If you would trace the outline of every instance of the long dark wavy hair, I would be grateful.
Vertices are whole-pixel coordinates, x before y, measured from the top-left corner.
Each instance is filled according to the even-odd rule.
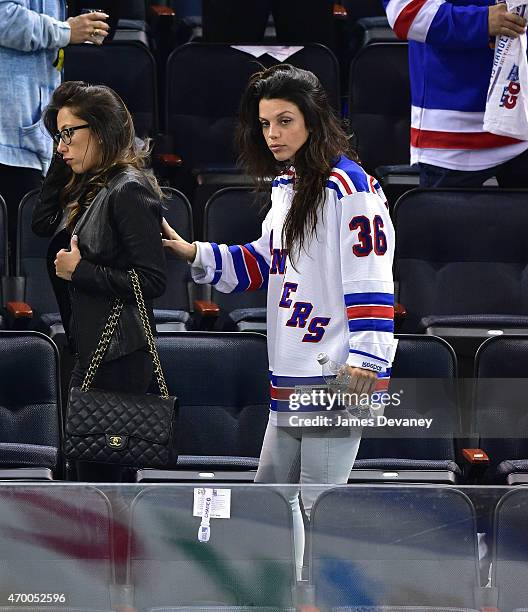
[[[89,84],[82,81],[67,81],[54,90],[51,101],[43,113],[43,121],[46,129],[52,137],[57,131],[57,116],[60,109],[66,107],[90,126],[91,131],[100,144],[101,155],[95,168],[83,174],[76,174],[71,171],[71,176],[60,194],[61,205],[69,208],[68,227],[73,228],[84,206],[88,205],[116,171],[129,167],[141,170],[154,192],[161,198],[162,193],[152,172],[146,170],[150,156],[149,143],[136,139],[132,117],[123,101],[117,93],[107,86]]]
[[[351,149],[347,135],[329,102],[326,93],[317,77],[311,72],[286,64],[279,64],[252,75],[241,101],[236,138],[236,144],[240,153],[239,162],[260,185],[284,171],[286,165],[275,160],[265,141],[259,119],[259,103],[261,99],[282,99],[295,104],[302,113],[309,135],[307,141],[296,154],[294,160],[288,160],[287,165],[294,164],[297,178],[294,197],[284,223],[282,241],[292,260],[299,254],[307,239],[315,235],[319,210],[324,204],[325,187],[331,171],[339,156],[343,154],[358,162],[358,157]]]

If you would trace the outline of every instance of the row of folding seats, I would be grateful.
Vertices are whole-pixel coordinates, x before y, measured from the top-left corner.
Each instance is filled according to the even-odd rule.
[[[397,319],[397,330],[404,333],[431,333],[448,339],[462,357],[469,356],[470,366],[476,349],[484,339],[494,334],[526,334],[528,330],[528,305],[526,301],[528,256],[522,228],[528,223],[525,201],[528,196],[528,190],[497,190],[493,189],[449,190],[411,190],[400,199],[393,214],[396,231],[395,268],[396,300],[405,310],[405,315]],[[265,331],[265,292],[258,291],[224,294],[211,287],[197,287],[191,280],[188,266],[167,251],[168,271],[168,289],[155,303],[159,331],[190,327],[189,315],[195,298],[213,300],[227,315],[216,322],[216,329],[237,329],[245,331]],[[262,221],[270,206],[267,194],[255,195],[249,187],[232,187],[220,190],[211,197],[206,207],[202,234],[208,241],[231,244],[244,244],[259,238]],[[57,309],[46,272],[47,240],[35,237],[31,230],[31,212],[37,197],[37,191],[25,196],[19,209],[17,258],[15,266],[17,281],[9,281],[19,290],[3,298],[28,302],[38,314],[55,313]],[[167,187],[164,215],[182,237],[191,241],[195,235],[190,204],[183,194]],[[5,235],[5,209],[0,197],[0,237]],[[0,269],[5,275],[6,255],[5,240],[0,249]],[[39,329],[46,331],[59,321],[48,316]]]
[[[175,49],[168,59],[166,67],[166,105],[163,113],[159,113],[155,59],[144,45],[117,41],[107,46],[73,45],[66,50],[64,69],[64,80],[82,80],[111,86],[120,94],[132,113],[138,136],[153,136],[157,133],[161,115],[163,127],[176,137],[176,149],[184,158],[188,150],[196,155],[193,166],[200,167],[208,163],[214,152],[222,158],[213,158],[213,166],[230,152],[229,161],[234,161],[231,140],[227,152],[220,143],[209,152],[197,144],[186,141],[189,129],[201,129],[223,119],[223,123],[209,136],[204,128],[201,140],[211,138],[213,146],[221,135],[225,138],[237,112],[241,94],[247,84],[250,75],[258,69],[258,64],[268,66],[279,63],[277,57],[284,54],[284,47],[278,45],[249,47],[250,53],[224,44],[189,43]],[[319,76],[335,109],[340,108],[339,69],[335,57],[329,49],[319,44],[309,44],[301,48],[292,48],[293,53],[287,60],[298,67],[312,70]],[[194,126],[189,126],[184,119],[188,116],[193,118]],[[179,129],[186,132],[178,135]]]
[[[184,470],[180,475],[182,479],[197,478],[196,471],[202,469],[232,470],[228,477],[252,481],[257,466],[269,408],[269,389],[266,339],[261,334],[172,332],[157,338],[158,350],[170,393],[178,397],[180,414],[175,444],[179,453],[178,468]],[[0,339],[0,478],[22,478],[45,479],[62,478],[65,472],[63,459],[60,451],[65,401],[61,396],[58,349],[50,338],[38,332],[18,331],[1,331]],[[177,480],[178,474],[170,473],[170,477]]]
[[[138,135],[154,137],[158,159],[157,170],[197,203],[197,208],[201,210],[206,199],[219,186],[248,180],[237,175],[233,135],[240,99],[249,77],[257,69],[256,56],[260,65],[268,66],[278,63],[278,48],[253,46],[251,53],[224,44],[188,43],[174,50],[168,58],[165,72],[161,76],[164,82],[163,92],[158,90],[155,59],[144,45],[124,42],[115,42],[108,46],[77,45],[67,49],[64,80],[82,80],[109,85],[119,93],[131,110]],[[380,43],[375,41],[362,48],[350,66],[348,117],[359,155],[368,171],[375,174],[377,166],[391,166],[409,163],[410,102],[407,43]],[[314,72],[320,79],[336,111],[341,114],[340,76],[338,62],[330,50],[320,45],[308,44],[289,56],[286,61]],[[414,174],[410,184],[417,185]],[[390,192],[392,202],[396,192]]]
[[[470,420],[462,414],[457,389],[457,364],[453,349],[442,339],[430,336],[401,335],[393,367],[389,402],[387,396],[384,418],[366,422],[357,460],[350,475],[350,481],[391,481],[457,483],[526,483],[528,479],[528,445],[522,427],[525,420],[524,397],[528,344],[527,337],[495,337],[485,342],[479,352]],[[170,394],[178,397],[180,412],[176,445],[179,457],[176,469],[161,470],[143,469],[137,473],[137,481],[196,480],[204,470],[211,480],[253,481],[270,409],[266,341],[264,335],[245,332],[173,332],[158,336],[157,343]],[[16,467],[26,468],[20,475],[49,479],[62,476],[60,445],[63,417],[56,345],[47,337],[37,332],[1,331],[0,336],[0,465],[9,472],[0,475],[16,475]],[[477,453],[462,449],[469,443],[472,449],[482,449]]]
[[[117,489],[110,487],[0,484],[0,489],[0,580],[7,598],[17,597],[16,610],[43,609],[37,598],[50,594],[49,609],[168,611],[236,612],[293,610],[295,605],[327,612],[443,611],[458,612],[487,608],[508,612],[525,610],[528,588],[525,578],[528,561],[528,540],[525,519],[528,508],[528,489],[499,490],[500,500],[494,508],[495,544],[493,550],[493,587],[482,588],[479,583],[475,508],[464,491],[446,487],[370,486],[361,485],[321,489],[313,508],[310,526],[310,588],[296,589],[291,511],[282,491],[262,485],[228,487],[230,499],[224,501],[224,518],[211,518],[209,540],[197,540],[202,521],[199,501],[204,489],[190,486]],[[207,491],[215,498],[227,492],[225,487]]]

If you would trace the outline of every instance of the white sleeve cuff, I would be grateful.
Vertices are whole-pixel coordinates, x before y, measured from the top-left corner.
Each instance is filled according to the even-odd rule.
[[[350,347],[349,355],[346,361],[346,365],[370,370],[379,373],[384,372],[391,367],[397,347],[398,340],[394,339],[392,344],[384,347],[378,345],[374,347],[370,346],[361,345],[357,347],[354,346]]]
[[[215,275],[214,258],[211,247],[209,243],[202,243],[197,241],[195,242],[197,249],[195,258],[191,264],[191,274],[193,281],[199,284],[206,284],[211,283]]]
[[[384,372],[388,365],[386,362],[369,357],[356,354],[350,353],[347,359],[346,364],[352,367],[367,369],[378,373]]]

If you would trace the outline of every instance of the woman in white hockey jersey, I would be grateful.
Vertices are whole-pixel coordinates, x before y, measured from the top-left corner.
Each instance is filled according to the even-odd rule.
[[[260,183],[273,179],[271,194],[272,207],[264,221],[260,238],[250,244],[231,246],[199,242],[189,244],[164,222],[165,245],[192,264],[191,271],[195,282],[214,284],[219,291],[230,292],[267,288],[267,330],[271,393],[270,415],[255,481],[260,483],[345,484],[358,451],[362,429],[351,426],[294,426],[318,421],[300,418],[330,413],[316,403],[305,406],[293,401],[297,388],[324,383],[316,356],[323,351],[333,360],[345,365],[352,380],[350,394],[386,390],[395,348],[393,337],[393,288],[392,269],[394,233],[384,196],[378,183],[361,168],[316,76],[310,72],[282,63],[252,76],[241,102],[237,141],[245,169]],[[288,493],[293,512],[296,561],[299,576],[303,564],[304,532],[297,488]],[[300,491],[308,518],[318,489],[308,486]]]

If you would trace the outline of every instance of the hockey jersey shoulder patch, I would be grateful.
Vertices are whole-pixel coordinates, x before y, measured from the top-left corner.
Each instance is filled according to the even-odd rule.
[[[338,198],[341,199],[345,196],[360,192],[367,193],[371,192],[376,193],[374,184],[375,180],[367,174],[359,164],[343,156],[341,156],[337,164],[332,169],[330,176],[327,182],[327,187],[336,191]]]

